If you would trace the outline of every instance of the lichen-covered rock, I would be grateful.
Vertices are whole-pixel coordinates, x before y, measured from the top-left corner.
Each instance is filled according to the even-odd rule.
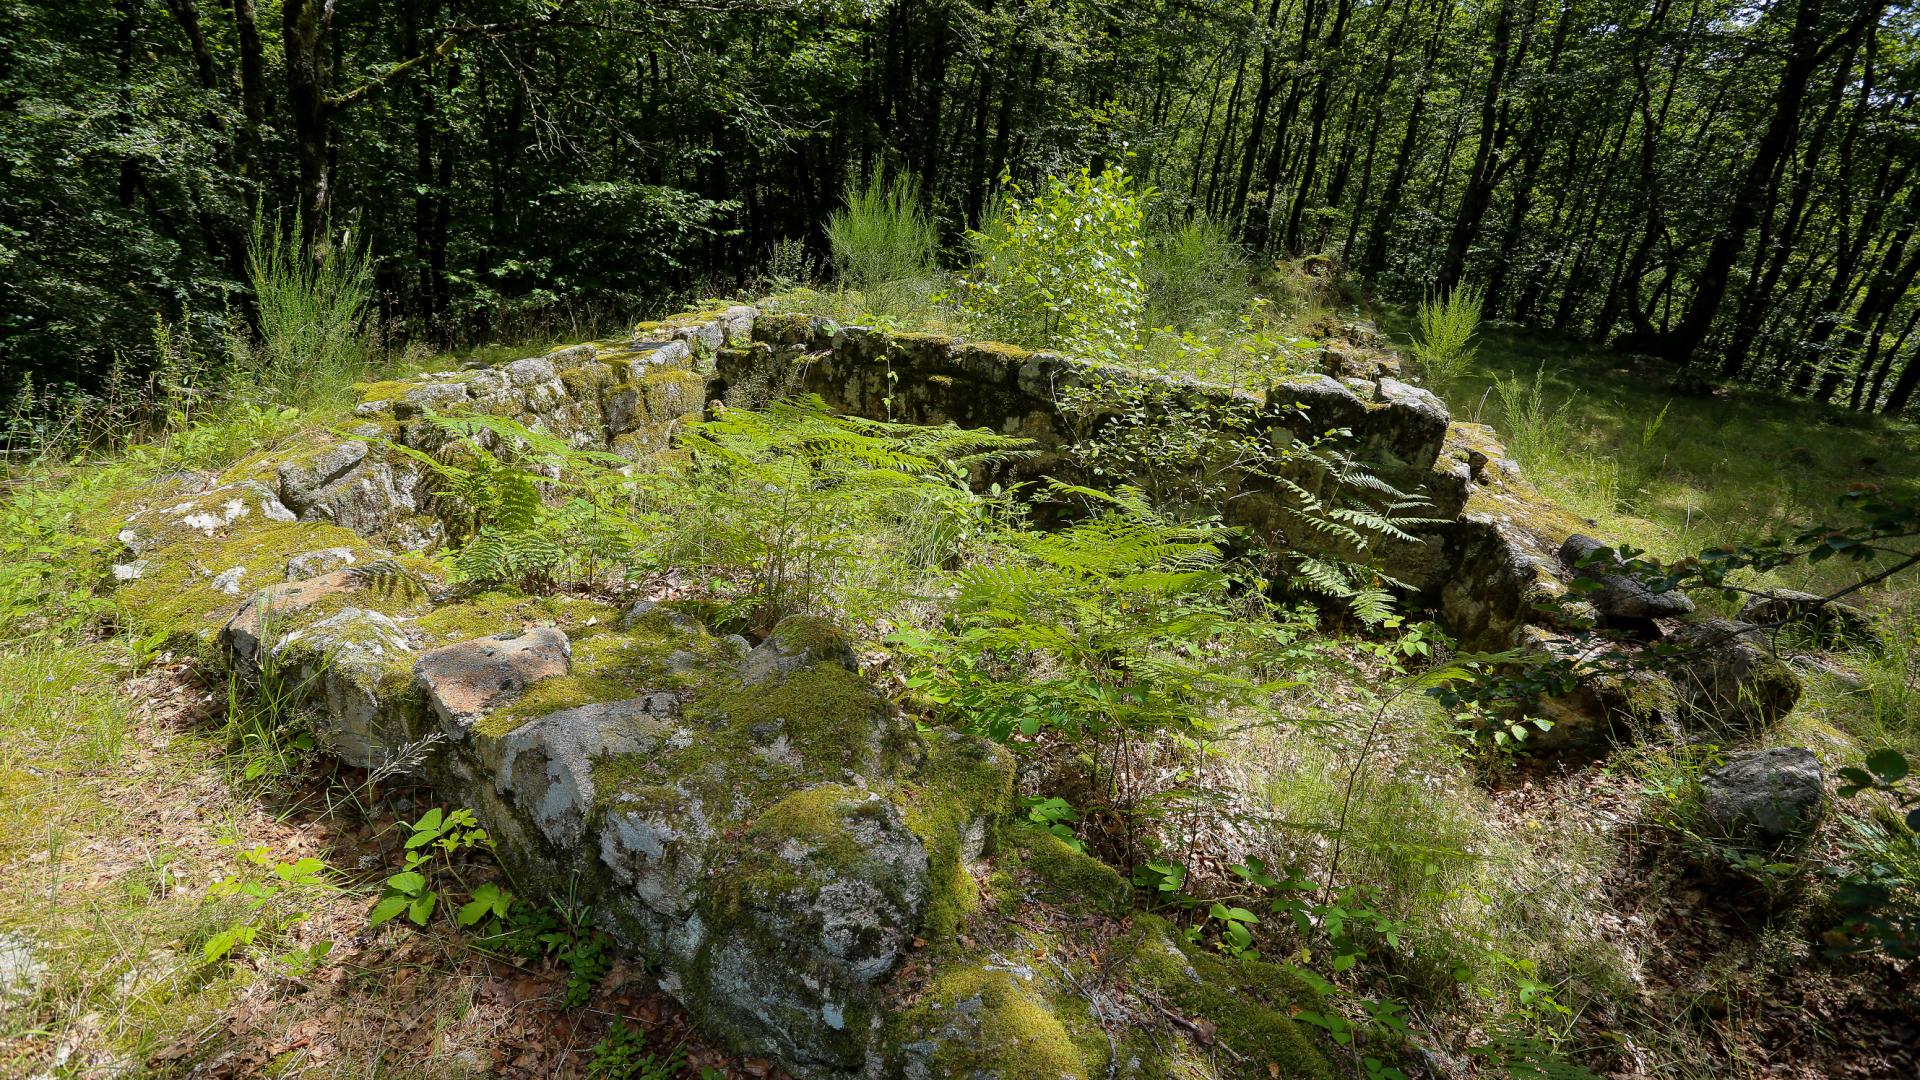
[[[294,671],[293,686],[317,687],[325,718],[314,726],[316,737],[321,746],[352,766],[370,769],[399,767],[404,773],[417,771],[398,759],[406,755],[414,738],[407,700],[396,675],[415,651],[402,622],[378,611],[351,607],[286,633],[271,646],[274,658]]]
[[[1712,728],[1729,728],[1742,731],[1762,730],[1785,716],[1799,700],[1802,688],[1799,677],[1777,656],[1754,626],[1722,619],[1710,619],[1684,627],[1669,640],[1678,653],[1673,678],[1690,721]]]
[[[756,685],[772,678],[784,678],[796,670],[820,663],[830,663],[850,671],[857,670],[857,660],[850,643],[829,621],[816,616],[790,616],[780,622],[763,642],[749,653],[742,666],[741,681],[746,685]]]
[[[898,1075],[905,1080],[938,1080],[949,1077],[967,1077],[982,1080],[1090,1080],[1086,1057],[1074,1042],[1056,1009],[1043,993],[1031,968],[968,966],[945,973],[912,1017],[919,1036],[901,1045]]]
[[[278,467],[280,495],[296,513],[313,504],[324,489],[363,462],[369,453],[369,444],[358,439],[330,444],[302,455],[283,459]]]
[[[1708,821],[1726,839],[1775,850],[1802,842],[1810,836],[1821,815],[1825,800],[1823,771],[1815,753],[1804,747],[1779,747],[1735,755],[1726,764],[1705,774],[1701,780],[1701,807]]]
[[[447,736],[461,739],[491,709],[510,701],[539,680],[566,675],[570,669],[571,645],[567,633],[555,627],[537,627],[520,633],[506,633],[438,648],[421,656],[414,666],[414,677]]]
[[[271,585],[249,597],[226,623],[221,632],[221,640],[229,655],[243,666],[251,666],[258,657],[263,640],[292,629],[284,622],[329,598],[361,590],[365,582],[364,578],[347,568],[307,579]]]
[[[331,522],[367,537],[383,535],[393,527],[416,517],[423,508],[424,471],[418,464],[389,462],[365,441],[351,440],[321,446],[283,461],[278,468],[279,490],[282,500],[300,519]]]
[[[1560,561],[1579,578],[1592,583],[1583,593],[1603,618],[1616,622],[1640,622],[1688,615],[1695,609],[1692,600],[1678,591],[1657,592],[1637,579],[1607,568],[1620,565],[1619,557],[1611,553],[1610,546],[1584,534],[1575,534],[1564,541],[1559,550]]]
[[[246,480],[220,486],[213,490],[135,514],[119,531],[116,538],[135,556],[142,556],[164,544],[177,548],[194,538],[213,539],[266,522],[292,522],[296,516],[285,506],[275,491],[256,481]]]
[[[1805,635],[1823,644],[1854,645],[1873,645],[1881,640],[1873,617],[1860,609],[1807,592],[1783,589],[1750,598],[1739,610],[1738,620],[1759,626],[1789,629]]]
[[[1242,1080],[1319,1080],[1336,1075],[1289,1017],[1307,990],[1274,964],[1212,956],[1181,941],[1171,925],[1142,913],[1092,941],[1065,948],[1043,936],[1013,943],[1018,948],[976,950],[941,963],[924,991],[890,1021],[890,1048],[867,1075],[916,1080],[956,1077],[1037,1080],[1084,1077],[1149,1080],[1194,1074]]]
[[[764,1031],[772,1051],[803,1074],[859,1069],[878,1025],[875,986],[901,961],[920,925],[930,894],[929,860],[921,839],[908,827],[898,807],[874,791],[841,784],[824,784],[794,792],[766,810],[719,862],[700,905],[701,922],[713,930],[682,978],[705,1010],[739,1031]]]
[[[351,547],[338,546],[297,553],[288,558],[284,573],[285,580],[294,581],[319,575],[354,565],[359,559]]]
[[[1422,388],[1383,375],[1377,381],[1379,402],[1385,406],[1386,417],[1377,423],[1381,433],[1374,438],[1386,450],[1413,470],[1427,470],[1435,462],[1444,444],[1451,418],[1446,406],[1437,396]]]
[[[33,941],[23,934],[6,931],[0,933],[0,1011],[37,993],[44,982],[47,970],[46,964],[36,954]]]
[[[583,842],[597,795],[593,777],[595,760],[613,755],[642,753],[658,745],[673,729],[668,722],[678,711],[678,698],[670,693],[655,693],[625,700],[585,705],[549,714],[514,728],[499,739],[494,777],[495,790],[524,808],[547,841],[560,849],[572,849]]]

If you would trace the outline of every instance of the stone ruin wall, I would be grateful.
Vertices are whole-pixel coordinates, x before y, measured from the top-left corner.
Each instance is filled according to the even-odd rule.
[[[692,611],[643,603],[626,610],[583,598],[452,595],[421,554],[444,540],[429,470],[389,444],[431,454],[448,438],[429,414],[485,413],[638,459],[663,449],[731,386],[816,391],[836,410],[877,418],[989,428],[1039,444],[1026,473],[1064,468],[1073,422],[1055,405],[1057,390],[1094,373],[1070,358],[935,335],[894,333],[741,306],[641,326],[632,339],[580,345],[509,363],[367,385],[350,424],[265,451],[221,475],[177,474],[139,493],[119,528],[111,583],[125,609],[250,680],[280,678],[307,690],[322,745],[352,765],[424,776],[444,798],[476,807],[517,880],[581,895],[609,914],[608,928],[657,967],[663,984],[733,1046],[770,1055],[801,1076],[928,1076],[954,1053],[973,1054],[999,1008],[1032,1023],[1071,1025],[1059,1004],[990,955],[946,954],[933,984],[897,985],[917,937],[948,938],[979,892],[967,867],[990,852],[1013,803],[1013,768],[1004,750],[968,735],[919,733],[858,670],[852,651],[828,626],[796,619],[759,644],[711,632]],[[1531,601],[1564,586],[1555,549],[1583,524],[1539,498],[1485,426],[1453,422],[1437,398],[1395,377],[1391,356],[1377,355],[1357,371],[1302,377],[1242,399],[1280,440],[1344,427],[1379,474],[1429,502],[1421,543],[1383,553],[1389,568],[1469,646],[1502,647],[1530,640]],[[1290,1023],[1278,992],[1249,1000],[1258,1025],[1234,1033],[1313,1076],[1325,1068]],[[1228,504],[1235,519],[1277,542],[1287,541],[1272,494],[1249,488]],[[1082,902],[1095,882],[1124,910],[1130,890],[1106,869],[1060,850]],[[1140,968],[1173,997],[1206,991],[1191,958]],[[1170,929],[1139,918],[1140,956],[1183,956]],[[1218,389],[1183,384],[1181,393],[1221,398]]]

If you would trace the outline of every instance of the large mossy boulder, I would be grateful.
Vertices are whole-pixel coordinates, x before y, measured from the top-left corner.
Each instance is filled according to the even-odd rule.
[[[1701,805],[1707,821],[1720,837],[1741,845],[1771,852],[1804,844],[1817,825],[1825,805],[1824,773],[1816,755],[1805,747],[1779,747],[1737,754],[1720,767],[1706,773],[1701,780]]]
[[[1799,677],[1773,650],[1763,635],[1753,625],[1715,618],[1688,625],[1669,638],[1676,657],[1672,678],[1679,690],[1685,718],[1695,727],[1709,731],[1751,732],[1767,728],[1788,714],[1800,698],[1802,687]]]

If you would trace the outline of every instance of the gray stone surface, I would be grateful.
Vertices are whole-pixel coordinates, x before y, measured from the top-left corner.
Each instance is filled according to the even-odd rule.
[[[352,766],[371,769],[392,767],[413,738],[402,709],[382,693],[382,677],[396,661],[414,653],[405,628],[398,620],[375,611],[349,606],[335,614],[285,635],[274,645],[274,655],[297,671],[297,684],[317,686],[329,721],[314,728],[320,744]]]
[[[833,663],[850,670],[858,670],[857,658],[845,637],[823,619],[812,616],[793,616],[781,621],[761,644],[751,650],[742,664],[741,681],[747,685],[756,685],[817,663]]]
[[[1429,391],[1391,377],[1382,376],[1377,380],[1379,401],[1388,407],[1390,419],[1387,423],[1386,448],[1413,469],[1427,469],[1436,460],[1444,443],[1451,418],[1446,405]]]
[[[1788,629],[1810,636],[1821,644],[1858,645],[1878,644],[1881,639],[1873,617],[1860,609],[1807,592],[1781,589],[1748,599],[1739,612],[1739,620],[1763,627]]]
[[[289,557],[284,574],[286,580],[293,581],[316,576],[354,565],[357,559],[354,550],[348,547],[330,547],[295,554]]]
[[[853,1070],[863,1063],[870,1032],[849,1027],[848,1017],[862,1015],[871,1001],[869,988],[895,969],[909,947],[929,897],[929,864],[924,847],[893,804],[876,793],[842,785],[821,785],[797,792],[769,811],[730,849],[731,859],[720,867],[708,892],[706,924],[728,926],[729,932],[714,936],[706,948],[707,1002],[726,1022],[769,1030],[779,1042],[780,1055],[803,1073]],[[781,1017],[807,1017],[806,1022],[779,1022]],[[765,948],[768,941],[783,942],[782,949]]]
[[[1678,591],[1656,592],[1641,582],[1625,574],[1607,572],[1606,567],[1621,564],[1617,556],[1583,567],[1580,563],[1609,545],[1586,535],[1575,534],[1562,543],[1559,553],[1561,563],[1578,576],[1594,581],[1598,587],[1584,594],[1603,618],[1614,620],[1647,620],[1678,617],[1694,611],[1692,600]]]
[[[253,594],[228,621],[220,633],[220,640],[227,654],[244,669],[251,670],[257,660],[262,637],[277,640],[276,621],[304,611],[328,597],[361,589],[365,583],[348,570],[342,569],[308,579],[271,585]]]
[[[627,700],[587,705],[554,713],[522,724],[501,738],[494,783],[496,792],[512,798],[549,842],[562,849],[572,849],[585,839],[588,815],[595,800],[593,761],[614,754],[642,752],[662,739],[667,720],[677,714],[679,701],[672,693],[657,693]]]
[[[1763,729],[1787,715],[1800,698],[1801,682],[1793,670],[1776,656],[1764,638],[1752,625],[1721,619],[1710,619],[1686,626],[1672,636],[1669,643],[1680,651],[1673,678],[1691,723],[1709,728],[1730,728],[1742,731]]]
[[[381,536],[397,524],[418,515],[422,511],[424,470],[413,462],[387,460],[361,440],[342,442],[304,458],[282,464],[278,471],[281,498],[300,519],[330,522],[365,536]]]
[[[415,679],[448,737],[464,738],[471,726],[489,710],[515,698],[530,685],[542,679],[569,673],[572,648],[565,632],[551,627],[538,627],[516,634],[508,633],[442,647],[422,655],[414,666]]]
[[[46,975],[47,965],[36,956],[32,940],[22,934],[10,931],[0,931],[0,1011],[38,992]]]
[[[370,445],[358,439],[338,443],[313,453],[280,464],[278,471],[281,499],[297,512],[316,501],[316,497],[325,487],[344,476],[366,459]]]
[[[1824,810],[1824,773],[1814,752],[1804,747],[1781,747],[1737,754],[1724,765],[1707,773],[1701,780],[1702,809],[1724,838],[1778,848],[1807,840]]]

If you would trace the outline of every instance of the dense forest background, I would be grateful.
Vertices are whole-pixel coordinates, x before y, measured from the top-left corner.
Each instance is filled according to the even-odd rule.
[[[849,186],[879,175],[913,177],[955,256],[1005,181],[1118,162],[1158,190],[1154,213],[1173,222],[1212,216],[1264,260],[1324,252],[1388,299],[1475,283],[1492,317],[1660,358],[1677,369],[1894,414],[1912,406],[1920,379],[1920,109],[1920,22],[1913,7],[1876,0],[1098,0],[676,0],[0,0],[0,396],[23,377],[88,386],[110,368],[151,366],[160,340],[215,340],[246,325],[246,243],[261,223],[300,221],[315,249],[362,244],[374,260],[379,325],[387,340],[450,345],[557,325],[605,322],[697,293],[750,285],[782,240],[824,252],[821,224]]]

